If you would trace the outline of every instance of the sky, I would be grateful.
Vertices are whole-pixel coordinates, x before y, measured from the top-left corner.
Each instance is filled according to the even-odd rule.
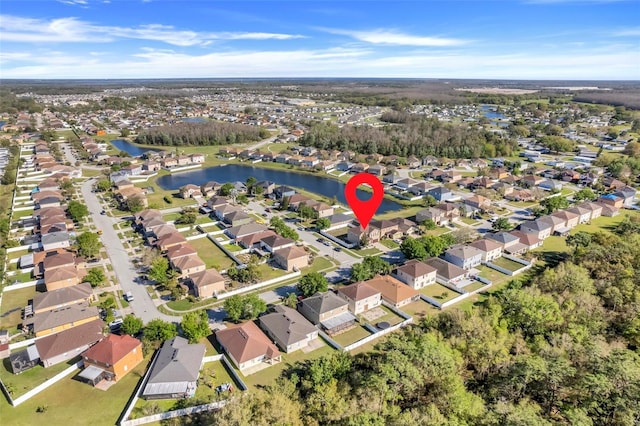
[[[2,0],[0,7],[0,79],[208,78],[357,78],[526,79],[549,80],[640,80],[640,0],[392,0],[324,1],[112,0]]]

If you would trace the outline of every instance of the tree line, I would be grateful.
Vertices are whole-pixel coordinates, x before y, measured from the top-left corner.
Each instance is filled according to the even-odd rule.
[[[178,123],[171,125],[159,126],[144,130],[136,137],[135,142],[140,144],[151,145],[178,146],[232,145],[256,141],[268,136],[268,132],[264,129],[259,127],[227,122],[208,121],[201,123]]]
[[[344,126],[340,128],[333,124],[325,123],[312,123],[307,133],[300,138],[300,143],[305,146],[313,146],[320,149],[352,150],[361,154],[397,155],[403,157],[413,155],[418,157],[428,155],[451,158],[474,158],[498,155],[510,156],[517,145],[515,139],[507,138],[495,133],[472,127],[441,122],[437,119],[411,114],[391,112],[382,116],[391,123],[401,123],[382,127],[360,126]]]

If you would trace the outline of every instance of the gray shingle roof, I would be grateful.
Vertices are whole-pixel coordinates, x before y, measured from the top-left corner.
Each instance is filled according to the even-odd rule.
[[[181,337],[175,337],[164,342],[158,354],[149,376],[148,385],[155,383],[182,382],[192,382],[197,380],[206,348],[203,344],[189,344],[187,340]],[[147,388],[144,393],[147,394]]]
[[[265,315],[259,318],[262,328],[271,332],[275,339],[288,345],[298,342],[307,338],[309,334],[313,333],[317,330],[307,319],[294,309],[284,306],[276,306],[276,312]]]

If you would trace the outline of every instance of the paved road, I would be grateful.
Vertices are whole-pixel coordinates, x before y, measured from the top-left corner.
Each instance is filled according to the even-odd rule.
[[[267,139],[265,139],[253,145],[248,147],[248,149],[255,150],[262,147],[263,146],[274,142],[277,138],[277,136],[274,136]]]
[[[82,195],[97,227],[103,231],[101,238],[111,260],[115,274],[124,292],[131,291],[134,297],[130,305],[135,315],[143,319],[144,323],[157,318],[172,322],[179,321],[180,317],[169,316],[159,312],[143,284],[139,284],[135,280],[138,276],[129,254],[125,249],[118,235],[112,226],[121,220],[104,215],[99,215],[102,208],[96,195],[91,192],[93,179],[84,182],[81,186]]]

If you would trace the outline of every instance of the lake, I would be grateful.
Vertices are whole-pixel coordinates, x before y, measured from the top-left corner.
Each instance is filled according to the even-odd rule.
[[[162,151],[162,149],[141,147],[131,143],[125,140],[117,139],[119,140],[110,140],[111,143],[117,150],[124,151],[131,155],[135,157],[140,156],[146,152],[151,151]]]
[[[344,195],[345,184],[337,180],[324,177],[282,170],[232,164],[224,166],[211,167],[194,171],[162,176],[156,181],[159,186],[166,190],[175,190],[187,184],[193,184],[200,185],[209,181],[216,181],[222,183],[233,181],[245,182],[248,177],[253,177],[260,181],[264,180],[271,181],[278,185],[283,185],[300,188],[304,190],[331,198],[335,195],[340,202],[347,205]],[[402,210],[403,205],[384,198],[377,212],[381,213]],[[371,194],[365,191],[358,190],[358,198],[365,200],[370,198]]]
[[[494,120],[501,120],[506,118],[504,114],[501,113],[496,111],[496,107],[487,105],[481,105],[480,109],[484,116],[493,121]]]

